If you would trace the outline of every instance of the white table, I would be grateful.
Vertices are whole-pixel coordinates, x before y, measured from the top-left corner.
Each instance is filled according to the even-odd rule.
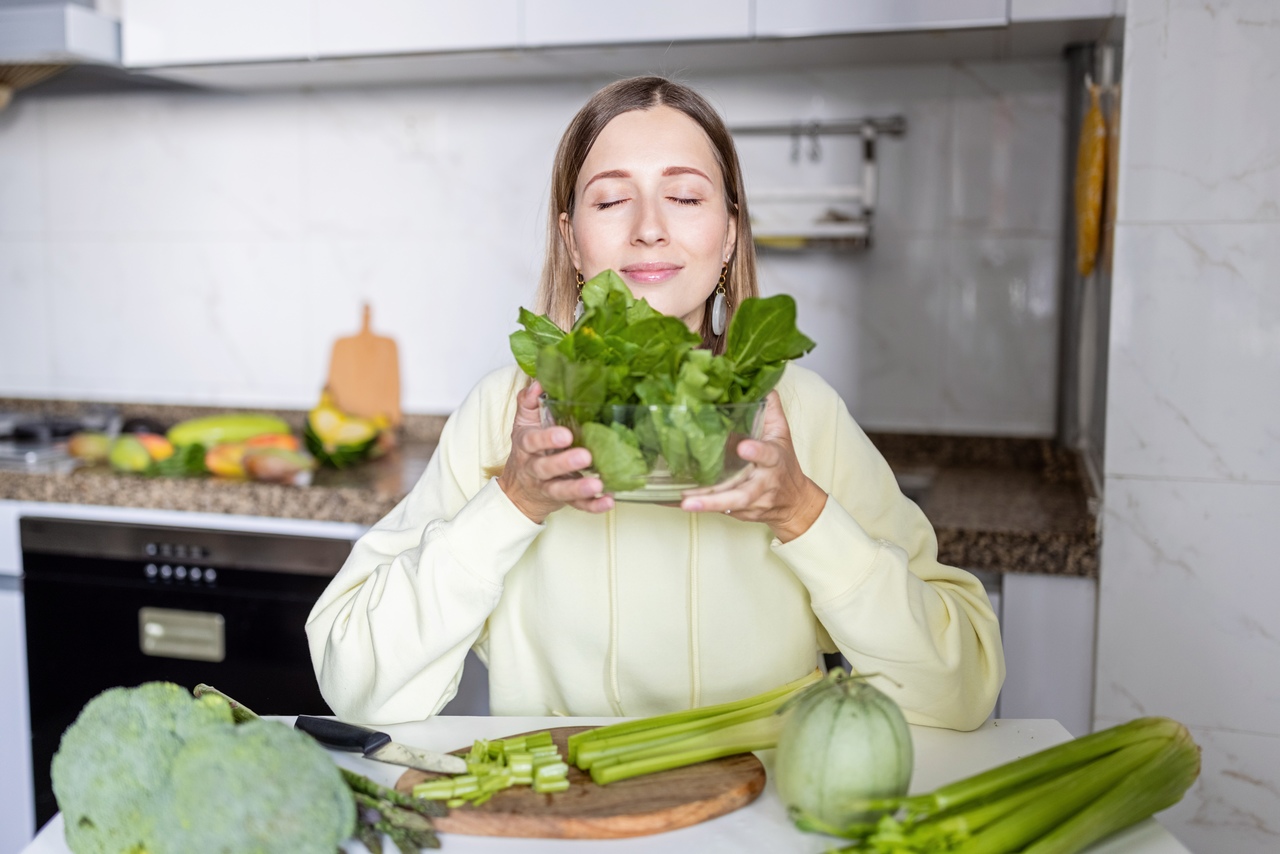
[[[551,854],[555,852],[619,854],[689,852],[708,854],[753,851],[819,854],[837,840],[797,831],[787,817],[772,780],[773,750],[759,752],[770,778],[762,795],[749,806],[700,825],[651,836],[608,841],[515,839],[442,835],[443,850],[455,854],[494,852],[501,854]],[[912,726],[916,761],[911,792],[926,792],[952,781],[1070,739],[1068,731],[1053,720],[995,720],[970,733]],[[570,725],[615,724],[617,718],[504,717],[443,717],[422,722],[383,727],[399,742],[444,752],[468,745],[476,738],[495,738],[521,732]],[[1187,854],[1187,849],[1155,820],[1146,820],[1092,847],[1089,854]],[[335,762],[391,786],[405,769],[334,751]],[[60,814],[45,826],[22,854],[68,854]],[[368,854],[362,844],[349,843],[348,854]]]

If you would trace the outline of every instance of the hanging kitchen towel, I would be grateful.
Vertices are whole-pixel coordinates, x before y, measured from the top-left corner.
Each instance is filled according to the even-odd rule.
[[[1098,253],[1100,224],[1107,157],[1107,129],[1100,102],[1101,88],[1088,80],[1087,85],[1090,103],[1083,120],[1080,135],[1074,189],[1076,216],[1077,268],[1081,276],[1089,276],[1094,270]]]
[[[397,345],[393,339],[373,334],[371,330],[371,310],[367,302],[363,308],[363,323],[359,334],[338,339],[333,346],[326,386],[336,406],[344,412],[366,418],[384,416],[393,427],[401,425],[402,417],[400,402],[400,383]]]

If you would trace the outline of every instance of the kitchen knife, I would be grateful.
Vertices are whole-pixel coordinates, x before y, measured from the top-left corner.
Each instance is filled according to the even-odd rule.
[[[366,758],[425,771],[458,774],[466,772],[467,768],[466,761],[460,756],[438,753],[395,743],[388,734],[333,719],[299,715],[294,726],[327,747],[347,751],[359,751]]]

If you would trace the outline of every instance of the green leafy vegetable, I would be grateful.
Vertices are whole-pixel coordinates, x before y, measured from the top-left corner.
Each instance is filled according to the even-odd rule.
[[[733,460],[726,459],[735,438],[749,436],[766,394],[779,382],[787,362],[807,353],[816,345],[796,328],[796,305],[790,295],[744,299],[728,328],[726,352],[720,356],[701,348],[702,339],[678,318],[660,314],[643,299],[637,299],[611,269],[589,280],[582,289],[583,315],[566,334],[548,318],[521,308],[519,322],[524,328],[510,335],[511,350],[522,370],[541,381],[553,420],[574,430],[575,443],[592,451],[594,468],[610,493],[638,489],[658,466],[664,466],[673,482],[691,485],[717,484]]]

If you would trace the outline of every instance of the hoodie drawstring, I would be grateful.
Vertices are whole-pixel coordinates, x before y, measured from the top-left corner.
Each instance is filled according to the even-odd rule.
[[[618,635],[619,631],[617,561],[617,516],[615,510],[607,513],[607,530],[609,569],[608,587],[609,603],[609,643],[607,661],[609,688],[609,701],[616,715],[625,716],[621,701],[618,674]],[[699,513],[690,513],[690,539],[688,611],[690,686],[690,708],[698,708],[701,702],[700,654],[699,641],[699,584],[698,573],[699,535]]]
[[[696,708],[700,706],[701,687],[700,682],[700,663],[698,617],[699,612],[698,601],[699,586],[698,582],[699,526],[699,513],[690,513],[690,566],[688,602],[689,612],[688,622],[690,637],[689,643],[691,683],[690,708]]]
[[[621,703],[618,676],[618,639],[617,562],[617,533],[616,510],[607,512],[608,549],[609,553],[609,632],[608,670],[610,692],[609,700],[617,717],[625,716]]]

